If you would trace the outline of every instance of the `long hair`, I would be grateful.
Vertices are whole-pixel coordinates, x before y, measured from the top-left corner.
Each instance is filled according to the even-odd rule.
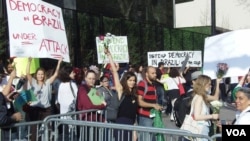
[[[203,99],[206,104],[208,105],[209,103],[207,99],[207,95],[206,88],[205,90],[207,83],[208,85],[210,81],[211,83],[211,78],[209,76],[205,75],[200,75],[195,81],[195,82],[193,86],[193,92],[194,96],[196,94],[202,96]]]
[[[59,74],[59,78],[61,82],[68,82],[73,78],[70,78],[70,74],[73,70],[73,67],[71,66],[65,66],[60,70]]]
[[[136,75],[132,72],[126,72],[123,76],[120,82],[121,82],[122,88],[123,86],[123,91],[126,95],[130,95],[137,96],[136,92],[137,94],[137,89],[136,85],[137,79]],[[131,78],[132,77],[136,78],[135,79],[135,85],[132,89],[130,92],[130,90],[127,83],[127,80]]]

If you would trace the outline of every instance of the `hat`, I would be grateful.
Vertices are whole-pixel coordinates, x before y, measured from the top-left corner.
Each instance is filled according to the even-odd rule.
[[[193,80],[197,79],[199,75],[202,75],[202,72],[200,71],[196,71],[192,73],[191,76],[192,81]]]

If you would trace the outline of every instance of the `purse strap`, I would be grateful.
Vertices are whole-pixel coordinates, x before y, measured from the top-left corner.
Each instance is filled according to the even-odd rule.
[[[70,88],[73,96],[75,99],[75,94],[71,83],[72,83],[70,80]]]
[[[194,96],[191,103],[191,107],[189,115],[191,116],[192,113],[194,108],[193,109],[193,104],[196,97],[197,96]]]

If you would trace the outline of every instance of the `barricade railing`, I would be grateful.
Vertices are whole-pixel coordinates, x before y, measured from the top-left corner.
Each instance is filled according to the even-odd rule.
[[[24,140],[30,141],[28,140],[36,141],[41,140],[44,136],[44,126],[43,121],[36,121],[32,122],[22,122],[13,124],[9,126],[3,127],[1,127],[1,131],[0,140],[5,141],[20,141]]]
[[[137,133],[139,141],[143,140],[144,141],[151,141],[152,138],[157,137],[163,138],[167,141],[181,141],[181,138],[186,137],[195,139],[196,138],[203,138],[209,141],[214,141],[209,136],[197,134],[193,134],[189,132],[178,129],[157,128],[153,127],[148,128],[148,127],[128,125],[110,123],[94,122],[86,121],[74,120],[54,119],[52,118],[44,122],[45,127],[51,124],[56,122],[58,126],[57,126],[49,136],[48,132],[45,136],[45,140],[58,141],[77,141],[75,140],[84,141],[96,141],[94,140],[103,141],[131,141],[134,136],[134,133]],[[59,131],[59,125],[61,125],[65,128],[61,128],[61,131]]]
[[[1,135],[7,136],[9,138],[1,138],[2,140],[7,141],[12,141],[16,139],[16,141],[54,141],[96,141],[94,140],[103,141],[131,141],[136,133],[138,138],[144,140],[142,141],[147,141],[156,136],[159,137],[165,138],[165,141],[183,141],[181,140],[183,137],[196,138],[204,138],[208,140],[208,141],[212,141],[216,138],[221,136],[219,133],[211,137],[203,135],[193,134],[188,131],[177,129],[147,127],[128,125],[109,123],[105,123],[103,119],[102,122],[94,122],[98,115],[104,115],[95,109],[92,110],[88,110],[69,113],[63,114],[53,115],[46,117],[43,121],[27,122],[17,123],[7,127],[2,127]],[[63,118],[65,117],[71,117],[69,118]],[[92,118],[86,118],[90,116]]]
[[[212,135],[211,138],[214,140],[216,140],[218,137],[221,141],[222,139],[222,134],[214,134],[216,135]]]
[[[54,121],[54,123],[47,126],[46,127],[46,131],[43,123],[48,120],[52,118],[57,119],[55,118],[70,119],[77,120],[82,119],[80,120],[85,120],[85,117],[91,117],[95,118],[95,116],[97,116],[102,115],[101,111],[94,109],[90,110],[80,111],[70,113],[53,115],[48,116],[43,120],[45,121],[36,121],[32,122],[22,121],[18,123],[13,124],[9,126],[1,127],[0,130],[0,140],[5,141],[18,141],[23,140],[23,141],[27,140],[36,141],[44,140],[45,141],[49,141],[43,139],[45,135],[45,130],[48,134],[53,133],[53,131],[56,123]],[[99,117],[103,117],[104,118],[105,117],[101,116]]]
[[[91,110],[87,110],[72,112],[63,114],[59,114],[51,115],[47,116],[43,121],[46,121],[52,118],[68,119],[69,120],[77,120],[81,119],[84,120],[88,120],[85,118],[90,117],[95,118],[100,115],[102,115],[101,117],[104,119],[105,119],[104,114],[102,112],[102,110],[94,109],[89,109]],[[92,121],[94,120],[92,119],[88,119]]]

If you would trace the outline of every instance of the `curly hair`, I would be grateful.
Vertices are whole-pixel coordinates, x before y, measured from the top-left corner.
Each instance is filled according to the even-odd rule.
[[[135,74],[132,72],[126,72],[123,76],[120,82],[121,82],[121,84],[123,88],[123,92],[127,95],[132,95],[136,97],[137,95],[137,88],[135,85],[132,89],[132,90],[131,92],[128,86],[127,81],[127,80],[131,78],[132,77],[136,78],[135,79],[135,84],[137,82],[137,78]]]
[[[208,105],[209,103],[207,99],[206,85],[210,83],[211,82],[211,78],[209,76],[205,75],[200,75],[195,81],[194,85],[193,86],[193,92],[194,96],[196,94],[202,96],[203,99],[206,104]]]

